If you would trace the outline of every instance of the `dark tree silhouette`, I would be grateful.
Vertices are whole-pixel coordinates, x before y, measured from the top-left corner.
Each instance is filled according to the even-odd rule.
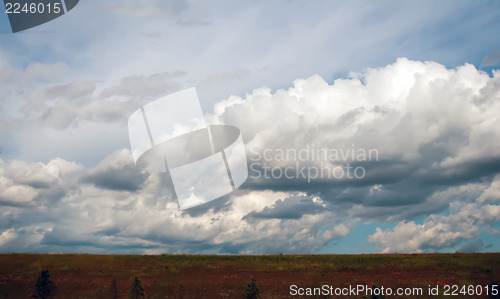
[[[144,298],[144,289],[140,280],[136,277],[135,277],[131,279],[130,294],[131,296],[132,294],[132,298],[138,299],[140,298]]]
[[[261,298],[260,290],[258,288],[256,284],[256,280],[254,279],[251,280],[251,281],[246,287],[242,295],[243,295],[243,298],[248,299],[254,299]]]
[[[47,299],[53,297],[55,293],[55,285],[50,278],[50,274],[48,270],[42,270],[39,277],[38,278],[35,287],[37,294],[38,298],[45,299]]]

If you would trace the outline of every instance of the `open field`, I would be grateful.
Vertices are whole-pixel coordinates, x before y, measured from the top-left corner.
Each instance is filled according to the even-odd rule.
[[[357,284],[382,286],[394,288],[403,287],[422,287],[426,293],[429,286],[455,284],[459,286],[478,285],[486,286],[500,279],[500,254],[435,254],[413,255],[319,255],[225,256],[187,255],[162,255],[148,256],[126,255],[44,254],[1,254],[0,259],[0,298],[28,298],[35,293],[35,284],[41,270],[48,269],[57,289],[57,298],[112,298],[112,285],[114,279],[121,299],[127,297],[131,278],[137,276],[142,282],[147,298],[240,298],[245,287],[254,277],[263,298],[290,298],[290,285],[294,284],[303,287],[320,287],[324,284],[336,287],[346,287]],[[345,296],[345,298],[362,298],[362,296]],[[485,298],[485,296],[471,296],[470,298]],[[459,298],[465,297],[460,295],[446,297]],[[314,298],[329,298],[318,296]]]

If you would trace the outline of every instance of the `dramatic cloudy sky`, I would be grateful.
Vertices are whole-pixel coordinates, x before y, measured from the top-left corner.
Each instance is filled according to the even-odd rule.
[[[12,35],[6,14],[0,14],[0,252],[176,253],[324,253],[500,251],[500,74],[499,1],[257,1],[105,0],[83,1],[71,12],[49,23]],[[165,176],[136,168],[130,150],[126,121],[132,112],[156,98],[188,87],[196,87],[208,123],[236,125],[241,131],[246,147],[251,176],[237,191],[203,206],[181,211],[174,193]],[[347,163],[366,170],[364,178],[258,177],[266,165],[277,170],[321,167],[322,159],[264,158],[281,150],[296,151],[306,148],[321,150],[376,149],[378,158],[367,161],[349,158],[331,163],[327,167],[345,167]]]

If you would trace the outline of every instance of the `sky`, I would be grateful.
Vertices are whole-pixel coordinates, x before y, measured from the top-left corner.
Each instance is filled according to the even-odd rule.
[[[500,3],[496,1],[246,1],[123,0],[81,1],[72,11],[46,24],[13,34],[5,14],[0,15],[0,252],[47,252],[159,254],[163,253],[264,254],[466,252],[500,252],[500,39]],[[182,211],[167,176],[135,167],[126,122],[132,113],[153,100],[195,86],[207,123],[232,125],[240,129],[248,161],[249,177],[240,189],[202,206]],[[346,172],[349,166],[353,173],[335,176],[334,169]]]

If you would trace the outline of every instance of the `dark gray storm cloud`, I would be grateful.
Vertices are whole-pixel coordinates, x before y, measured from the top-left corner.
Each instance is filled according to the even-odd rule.
[[[310,214],[317,214],[321,212],[327,210],[323,206],[317,203],[310,197],[301,196],[299,197],[292,197],[284,199],[277,200],[272,206],[267,207],[260,211],[250,213],[244,217],[244,219],[249,218],[272,219],[300,219],[303,215]]]
[[[464,244],[457,250],[457,252],[462,253],[474,253],[482,251],[485,247],[485,246],[482,240],[480,239],[479,239],[475,241],[471,241]]]
[[[122,167],[115,169],[108,169],[89,171],[89,173],[83,176],[81,181],[85,183],[90,183],[101,188],[115,190],[135,191],[139,190],[149,175],[146,173],[142,173],[133,165],[126,165]]]

